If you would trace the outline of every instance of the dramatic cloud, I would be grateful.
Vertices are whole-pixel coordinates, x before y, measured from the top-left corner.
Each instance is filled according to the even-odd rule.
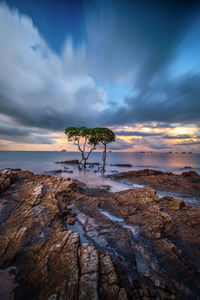
[[[10,125],[0,124],[0,135],[1,139],[7,140],[10,141],[14,141],[16,142],[20,140],[21,143],[38,144],[53,144],[57,138],[57,136],[49,135],[47,135],[51,132],[46,131],[36,128],[27,128],[19,126],[14,126]]]
[[[196,141],[193,142],[192,140],[191,142],[181,143],[178,145],[185,146],[196,145],[200,145],[200,141],[194,142]]]
[[[104,0],[100,1],[92,1],[93,5],[90,5],[87,11],[87,27],[88,39],[87,52],[89,57],[96,55],[97,50],[101,49],[98,53],[98,59],[95,59],[94,70],[95,75],[98,71],[101,76],[102,80],[117,80],[126,82],[130,80],[135,84],[135,88],[142,89],[146,87],[164,73],[174,59],[181,42],[192,25],[199,8],[197,1],[179,1],[175,0],[161,1],[156,0],[148,1],[135,0],[133,1],[109,1]]]
[[[85,125],[94,123],[96,113],[100,109],[104,99],[104,90],[96,86],[92,78],[85,72],[81,61],[84,54],[81,48],[74,51],[71,40],[68,39],[64,48],[62,57],[59,57],[49,49],[45,42],[33,25],[30,19],[24,16],[20,16],[17,11],[11,11],[4,5],[0,5],[0,47],[1,51],[0,62],[0,101],[1,113],[11,117],[20,124],[27,126],[31,126],[56,130],[62,130],[68,125]]]
[[[114,143],[110,145],[109,144],[109,149],[114,150],[122,150],[129,149],[129,150],[134,148],[134,143],[132,142],[127,142],[119,138],[117,138],[115,142],[116,143]]]
[[[200,120],[199,116],[200,106],[199,96],[200,94],[200,75],[190,75],[188,74],[176,80],[165,82],[165,85],[162,84],[154,87],[150,87],[147,89],[142,91],[136,97],[127,97],[125,100],[126,105],[118,109],[110,120],[110,123],[129,124],[133,121],[135,122],[150,121],[166,122],[193,123],[198,123]]]
[[[115,131],[115,134],[121,136],[145,136],[143,137],[148,136],[160,136],[160,133],[143,132],[135,131]]]
[[[168,139],[188,139],[192,138],[192,136],[186,135],[180,135],[172,136],[167,135],[163,136],[163,138]]]
[[[68,126],[110,126],[116,130],[116,134],[123,138],[117,139],[113,149],[134,149],[143,146],[150,149],[168,149],[176,139],[191,139],[195,137],[194,132],[190,134],[183,132],[171,134],[169,129],[190,124],[199,128],[200,120],[199,116],[200,108],[200,62],[198,50],[200,46],[199,38],[200,30],[200,11],[198,1],[180,1],[176,0],[160,1],[156,0],[148,1],[144,0],[124,1],[97,1],[93,0],[85,3],[83,20],[85,20],[85,39],[81,38],[74,47],[74,36],[66,32],[66,40],[59,55],[54,49],[49,47],[50,43],[43,38],[39,30],[33,23],[30,17],[23,15],[17,10],[12,10],[0,1],[0,139],[13,142],[47,144],[62,138],[57,134],[62,131]],[[124,127],[141,124],[141,128],[128,130]],[[198,145],[198,141],[193,141],[190,145]],[[139,137],[131,142],[131,136]],[[147,130],[142,130],[148,123]],[[166,130],[161,132],[162,128]]]
[[[111,115],[111,107],[101,113],[103,122],[110,125],[123,124],[132,124],[136,122],[149,122],[153,121],[164,122],[175,122],[188,123],[199,122],[200,103],[198,99],[200,92],[200,60],[196,51],[200,46],[196,41],[200,33],[200,13],[198,1],[135,1],[127,1],[125,6],[124,1],[115,1],[115,3],[104,1],[96,1],[94,6],[90,7],[87,20],[89,40],[87,47],[88,56],[93,57],[97,50],[103,48],[99,52],[98,59],[94,59],[93,70],[95,76],[99,75],[105,83],[115,81],[129,83],[130,89],[120,106],[113,107]],[[194,56],[199,65],[194,70]],[[184,55],[185,61],[178,59]],[[189,34],[187,43],[183,42]],[[196,32],[193,36],[194,28]]]

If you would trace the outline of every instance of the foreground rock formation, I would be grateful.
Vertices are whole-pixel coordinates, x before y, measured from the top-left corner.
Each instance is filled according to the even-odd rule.
[[[100,189],[89,189],[84,185],[69,178],[55,177],[48,175],[35,175],[27,171],[6,171],[0,172],[0,299],[138,299],[200,299],[200,208],[187,205],[182,200],[169,197],[160,198],[152,188],[144,188],[113,193]]]
[[[145,170],[133,171],[123,172],[116,174],[111,175],[112,178],[119,179],[126,179],[130,181],[138,184],[151,186],[152,188],[163,191],[172,192],[178,193],[184,195],[200,197],[200,175],[193,171],[183,172],[182,174],[178,175],[171,173],[163,172],[155,170],[147,169],[143,169]]]
[[[60,299],[126,299],[126,294],[124,290],[119,287],[117,277],[110,256],[101,251],[97,251],[93,245],[89,244],[80,244],[79,234],[67,229],[65,223],[75,215],[62,208],[67,204],[68,200],[59,194],[71,191],[71,185],[74,189],[74,184],[70,179],[56,178],[46,175],[34,175],[29,172],[18,172],[9,170],[1,172],[0,183],[1,198],[0,201],[0,269],[0,299]]]

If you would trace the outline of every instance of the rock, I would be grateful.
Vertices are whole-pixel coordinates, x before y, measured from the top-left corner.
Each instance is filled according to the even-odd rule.
[[[156,232],[155,235],[156,240],[157,239],[161,238],[161,233],[160,232]]]
[[[157,280],[155,280],[155,285],[156,287],[160,287],[160,282],[157,278]]]
[[[58,174],[63,172],[63,170],[61,169],[56,169],[58,170],[53,170],[48,172],[48,173],[53,174]]]
[[[170,197],[159,197],[153,188],[141,188],[112,193],[104,189],[89,189],[83,184],[74,180],[42,174],[35,175],[27,171],[13,171],[5,172],[0,178],[11,178],[15,176],[16,184],[10,184],[0,195],[0,202],[2,206],[0,213],[0,269],[4,271],[8,268],[16,268],[15,285],[13,290],[13,281],[8,278],[7,271],[2,273],[3,279],[10,284],[14,298],[19,299],[85,299],[127,299],[127,293],[130,299],[155,297],[170,299],[174,297],[181,299],[197,298],[200,293],[199,279],[200,249],[200,207],[194,207],[184,204],[183,200]],[[79,232],[68,231],[65,223],[73,223],[77,218],[77,222],[73,228]],[[91,244],[81,244],[79,234],[89,240]],[[158,176],[153,172],[149,172],[150,176]]]
[[[0,299],[5,300],[10,300],[14,299],[14,290],[17,286],[16,281],[15,283],[16,277],[16,267],[12,266],[9,267],[4,269],[0,269]]]
[[[81,275],[80,273],[79,292],[79,299],[99,299],[98,288],[98,279],[99,261],[99,257],[96,249],[91,245],[83,244],[79,249],[79,256]]]
[[[64,299],[81,299],[85,300],[89,299],[102,299],[102,289],[100,289],[100,284],[113,287],[112,280],[110,277],[101,279],[101,272],[105,273],[104,267],[101,263],[100,254],[92,244],[84,244],[80,245],[80,238],[78,233],[67,230],[65,220],[69,223],[75,220],[73,211],[72,200],[81,195],[79,183],[64,178],[51,176],[47,174],[43,175],[35,175],[26,171],[18,171],[17,173],[13,172],[4,172],[0,177],[7,178],[20,178],[16,185],[12,187],[8,186],[12,194],[0,193],[0,201],[4,197],[4,201],[9,201],[0,213],[4,215],[4,220],[0,227],[0,299],[42,299],[47,300]],[[115,279],[115,289],[123,291]],[[110,259],[112,271],[115,274],[114,268]]]
[[[133,271],[134,263],[134,255],[136,256],[138,271],[142,275],[144,273],[146,278],[150,280],[154,275],[157,278],[163,278],[167,287],[173,291],[171,295],[169,291],[164,297],[169,298],[175,294],[187,295],[188,290],[197,295],[200,291],[197,280],[194,275],[197,271],[196,263],[192,263],[191,258],[195,262],[200,260],[199,254],[200,248],[200,235],[198,229],[200,225],[200,208],[185,205],[182,199],[176,199],[172,197],[166,197],[160,198],[152,188],[138,188],[138,189],[123,191],[114,194],[104,191],[104,195],[92,195],[91,189],[89,194],[86,190],[85,195],[76,200],[76,206],[80,212],[77,216],[78,220],[83,224],[86,233],[99,247],[103,247],[108,253],[112,252],[115,257],[119,256],[123,257],[122,261],[118,260],[118,267],[134,279],[137,273]],[[103,209],[108,212],[117,217],[119,221],[113,220],[99,213],[99,208]],[[131,234],[130,225],[135,230],[139,227],[139,234]],[[146,287],[150,286],[151,290],[158,290],[156,286],[149,283]],[[180,289],[180,285],[176,286],[176,282],[182,282],[183,288]],[[156,292],[162,298],[164,293],[160,291]],[[121,219],[128,228],[123,228]],[[192,269],[185,268],[185,263]],[[195,244],[195,250],[192,245]],[[117,252],[113,251],[117,248]],[[190,284],[188,281],[190,277]]]
[[[74,159],[75,160],[72,160],[60,161],[54,163],[61,164],[79,164],[79,161]]]
[[[106,190],[110,190],[111,188],[111,186],[109,185],[102,185],[99,187]]]
[[[138,184],[151,186],[153,188],[159,190],[178,193],[183,195],[194,196],[200,198],[200,175],[193,171],[184,172],[178,175],[176,174],[164,172],[159,171],[150,169],[144,169],[144,170],[124,172],[119,173],[110,175],[111,178],[120,179],[127,179],[132,182]]]
[[[185,203],[184,203],[183,199],[177,199],[176,197],[176,199],[172,197],[164,197],[162,198],[169,201],[168,204],[168,205],[174,209],[178,209],[177,210],[181,209],[185,207]]]
[[[50,296],[48,300],[57,300],[58,298],[57,299],[57,294],[54,294]],[[62,149],[62,151],[63,151],[63,150]]]
[[[67,219],[67,224],[72,225],[75,223],[76,219],[75,217],[71,217]]]
[[[73,170],[63,170],[63,172],[71,174],[73,173]]]
[[[96,162],[89,162],[85,164],[90,166],[88,167],[92,167],[100,165],[100,163]]]
[[[2,192],[9,188],[10,185],[15,182],[18,178],[18,176],[16,171],[11,171],[10,169],[6,169],[2,171],[0,171],[0,192]]]

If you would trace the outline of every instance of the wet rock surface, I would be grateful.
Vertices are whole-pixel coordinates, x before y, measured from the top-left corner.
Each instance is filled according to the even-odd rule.
[[[102,192],[96,191],[97,194],[95,198],[95,191],[85,191],[80,198],[75,201],[77,210],[77,217],[79,221],[83,226],[87,236],[96,246],[106,250],[116,264],[119,271],[119,277],[127,291],[130,299],[135,299],[136,295],[140,298],[145,297],[160,297],[160,299],[198,299],[200,294],[200,275],[199,271],[200,259],[200,235],[198,229],[200,225],[200,211],[199,207],[194,207],[184,204],[183,200],[170,197],[159,198],[156,193],[152,188],[144,188],[114,193]]]
[[[78,233],[67,229],[66,223],[75,216],[74,212],[66,208],[69,201],[66,194],[73,190],[80,189],[77,184],[69,179],[65,179],[48,175],[34,175],[28,171],[16,172],[1,172],[1,179],[6,180],[6,185],[4,184],[0,197],[2,222],[0,228],[0,296],[2,300],[7,299],[95,299],[109,298],[115,287],[114,299],[120,299],[122,293],[126,300],[126,293],[118,284],[117,276],[110,260],[110,267],[113,270],[107,270],[104,260],[106,254],[98,252],[93,245],[85,244],[80,245],[80,238]],[[105,275],[106,273],[117,280],[110,282],[110,277]]]
[[[160,198],[152,188],[142,188],[114,193],[101,189],[90,189],[77,181],[73,181],[69,178],[55,177],[48,175],[35,175],[27,171],[11,171],[5,178],[10,178],[10,184],[1,191],[0,198],[1,209],[0,214],[0,281],[3,286],[8,285],[3,289],[5,299],[133,299],[200,299],[200,208],[184,204],[183,200],[170,197],[164,197]],[[88,243],[81,243],[85,239]],[[4,178],[2,172],[0,178]]]
[[[116,174],[111,175],[112,178],[117,179],[126,179],[130,181],[138,184],[151,186],[152,188],[163,191],[179,193],[179,194],[200,197],[200,175],[193,171],[188,171],[178,175],[171,173],[163,172],[155,170],[149,169],[143,169],[145,170],[133,171],[123,172]]]

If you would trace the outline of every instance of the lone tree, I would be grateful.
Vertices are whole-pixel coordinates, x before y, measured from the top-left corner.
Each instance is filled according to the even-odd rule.
[[[94,132],[93,134],[94,129],[89,128],[85,127],[69,127],[65,129],[65,133],[67,136],[68,137],[68,141],[73,141],[75,145],[77,145],[79,150],[81,153],[82,158],[79,163],[79,168],[80,168],[82,163],[83,163],[83,167],[86,168],[86,164],[89,157],[93,150],[95,150],[98,143],[97,139],[93,137]],[[86,155],[86,146],[89,145],[91,146],[89,151],[88,151]]]
[[[104,173],[105,171],[106,158],[107,150],[107,144],[108,144],[115,141],[115,133],[111,130],[108,128],[100,128],[98,127],[93,129],[93,134],[91,135],[90,142],[92,143],[96,143],[96,145],[100,143],[103,145],[104,149],[102,156],[102,158],[103,164],[101,168],[101,172]]]

